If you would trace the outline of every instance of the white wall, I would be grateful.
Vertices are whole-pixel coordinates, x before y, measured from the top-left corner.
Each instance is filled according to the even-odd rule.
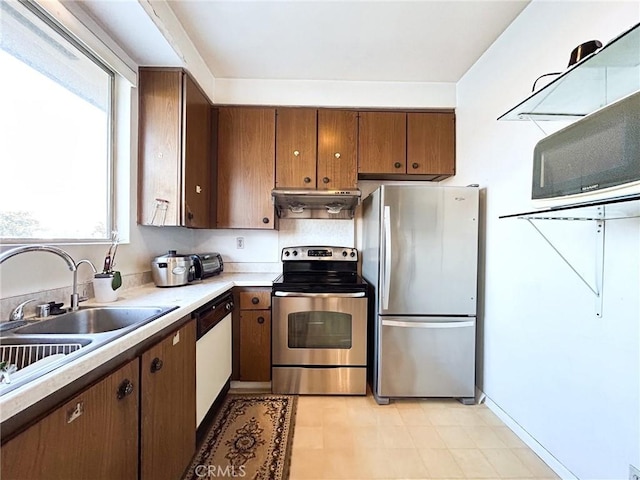
[[[485,394],[572,473],[580,479],[628,479],[628,463],[640,464],[640,229],[640,219],[609,221],[606,226],[603,318],[595,317],[595,297],[524,220],[498,220],[499,215],[531,210],[530,187],[533,145],[544,136],[531,122],[496,122],[497,117],[529,95],[533,81],[541,74],[565,69],[572,49],[586,40],[599,39],[604,43],[640,21],[640,2],[565,2],[533,1],[458,83],[457,132],[457,172],[454,183],[478,183],[485,188],[485,253],[482,283],[484,291],[480,385]],[[539,225],[591,282],[595,276],[594,226],[585,222],[546,222]]]

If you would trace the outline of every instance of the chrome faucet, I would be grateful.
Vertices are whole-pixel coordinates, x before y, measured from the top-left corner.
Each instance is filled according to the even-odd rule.
[[[73,279],[72,292],[70,300],[70,304],[71,310],[78,310],[79,300],[79,296],[77,292],[77,265],[71,256],[65,251],[57,247],[44,245],[29,245],[14,248],[6,251],[0,254],[0,264],[4,263],[8,259],[16,255],[29,252],[37,252],[39,251],[52,253],[62,258],[67,264],[70,270],[73,274]],[[77,264],[82,263],[82,261]]]

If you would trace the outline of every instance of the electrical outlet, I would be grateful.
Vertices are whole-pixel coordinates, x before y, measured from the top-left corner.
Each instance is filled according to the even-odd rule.
[[[629,467],[629,480],[640,480],[640,469],[637,468],[630,464]]]
[[[244,241],[244,237],[236,237],[236,248],[239,249],[244,249],[245,242]]]

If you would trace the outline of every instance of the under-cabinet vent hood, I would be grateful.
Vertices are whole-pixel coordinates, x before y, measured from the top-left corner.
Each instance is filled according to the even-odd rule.
[[[273,201],[279,218],[312,218],[335,219],[353,219],[355,209],[360,202],[361,194],[359,189],[347,190],[326,190],[304,189],[291,190],[285,189],[273,189],[272,194]]]

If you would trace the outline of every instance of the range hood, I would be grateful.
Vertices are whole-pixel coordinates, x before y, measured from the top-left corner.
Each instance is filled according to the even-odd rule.
[[[313,218],[336,219],[353,219],[355,209],[360,202],[361,194],[359,189],[347,190],[326,190],[304,189],[274,189],[271,194],[277,214],[280,218]]]

